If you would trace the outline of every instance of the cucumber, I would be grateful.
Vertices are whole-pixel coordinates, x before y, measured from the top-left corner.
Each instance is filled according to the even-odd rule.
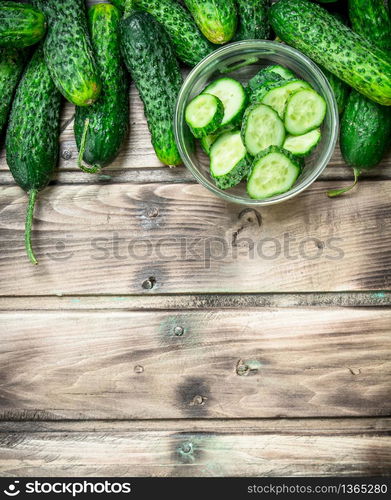
[[[325,117],[327,106],[324,98],[315,91],[311,89],[304,90],[300,90],[289,97],[284,118],[285,128],[292,135],[302,135],[307,133],[321,125]]]
[[[31,230],[34,207],[38,192],[48,185],[57,163],[59,146],[60,122],[60,109],[61,97],[52,80],[47,66],[44,59],[42,47],[39,45],[22,78],[15,95],[6,136],[6,159],[11,172],[17,184],[29,194],[29,200],[26,221],[25,240],[27,255],[33,264],[37,263],[31,244]]]
[[[103,3],[92,6],[88,12],[89,28],[102,83],[102,92],[97,102],[87,107],[77,107],[75,116],[74,129],[76,142],[80,152],[80,159],[95,167],[86,169],[89,173],[93,173],[112,162],[118,154],[128,133],[129,127],[129,86],[127,74],[122,62],[119,29],[121,16],[118,10],[112,5]],[[81,168],[85,170],[80,161]]]
[[[297,80],[284,80],[281,82],[277,82],[261,88],[254,92],[251,97],[251,102],[261,102],[273,108],[282,119],[283,119],[288,99],[291,95],[299,90],[310,89],[310,85],[305,81],[295,79]]]
[[[224,109],[224,116],[221,125],[222,127],[239,124],[242,118],[248,102],[248,96],[242,84],[238,81],[228,77],[222,77],[209,84],[203,91],[203,93],[211,94],[217,97],[222,101]]]
[[[237,32],[235,36],[235,41],[253,39],[269,39],[271,34],[270,23],[269,24],[268,14],[270,6],[270,0],[236,0],[236,4],[239,20]]]
[[[282,40],[303,52],[316,62],[320,64],[354,88],[376,102],[386,105],[391,105],[391,65],[388,54],[376,48],[368,41],[351,30],[320,6],[305,0],[280,0],[270,8],[270,17],[272,26],[276,33]]]
[[[133,6],[141,9],[152,15],[164,28],[168,34],[174,47],[177,57],[183,62],[191,66],[194,66],[213,51],[215,47],[202,35],[190,13],[186,10],[175,0],[130,0]]]
[[[25,55],[23,51],[11,48],[0,48],[0,134],[6,124],[14,93],[24,68],[25,60]]]
[[[248,83],[248,87],[251,91],[255,91],[260,87],[273,82],[281,82],[287,80],[296,79],[295,74],[290,70],[279,65],[272,65],[261,69],[255,76],[250,79]]]
[[[153,146],[158,157],[163,163],[171,166],[181,164],[181,159],[175,141],[173,130],[173,121],[174,109],[179,91],[182,84],[182,76],[168,36],[155,19],[146,12],[135,12],[121,20],[122,51],[125,62],[133,78],[144,105],[144,109],[152,139]]]
[[[331,87],[334,93],[335,98],[337,103],[338,111],[341,116],[346,106],[347,102],[351,89],[348,85],[332,73],[322,66],[321,68]]]
[[[233,127],[228,126],[223,129],[224,130],[218,129],[215,133],[205,136],[200,139],[201,146],[204,152],[208,155],[210,154],[211,147],[222,134],[233,130]]]
[[[126,0],[110,0],[110,1],[122,14],[125,10],[126,4]]]
[[[192,100],[187,106],[185,114],[185,119],[191,131],[196,138],[201,138],[215,132],[221,125],[224,114],[224,106],[220,99],[211,94],[203,93]]]
[[[247,192],[250,198],[261,200],[269,198],[286,192],[290,190],[296,181],[301,172],[301,165],[299,161],[287,151],[278,147],[272,146],[267,149],[256,156],[253,162],[247,184]]]
[[[46,31],[46,22],[44,14],[31,5],[27,4],[22,4],[10,1],[2,1],[0,4],[0,46],[16,48],[24,48],[35,44],[42,39]]]
[[[243,121],[241,130],[243,143],[244,143],[248,151],[252,156],[256,156],[259,152],[267,148],[272,145],[281,146],[285,139],[285,129],[282,121],[274,110],[270,107],[261,103],[252,105],[246,110]]]
[[[288,135],[285,140],[283,144],[283,149],[287,150],[296,156],[302,156],[300,157],[308,156],[316,147],[320,141],[321,137],[321,133],[320,129],[315,129],[303,135],[297,136]]]
[[[36,5],[45,13],[48,20],[48,32],[44,42],[44,49],[45,59],[55,83],[57,87],[66,99],[78,106],[84,106],[89,105],[96,101],[101,91],[101,86],[90,40],[85,12],[85,5],[83,0],[34,0]]]
[[[220,189],[227,189],[239,184],[248,173],[250,164],[247,152],[241,138],[241,134],[240,130],[223,133],[215,142],[211,147],[210,156],[210,169],[211,175]]]
[[[187,7],[195,20],[197,25],[205,37],[214,44],[223,44],[231,40],[235,34],[237,25],[237,15],[234,0],[184,0]]]
[[[383,1],[379,0],[349,0],[348,4],[349,8],[349,16],[353,30],[363,36],[374,42],[377,46],[390,54],[391,50],[391,24],[389,14]]]

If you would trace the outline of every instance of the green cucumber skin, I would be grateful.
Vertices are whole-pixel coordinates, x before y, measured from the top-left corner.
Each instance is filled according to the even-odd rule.
[[[60,125],[60,112],[61,96],[56,88],[44,59],[42,47],[39,46],[28,65],[17,89],[12,108],[6,136],[6,158],[11,172],[17,184],[27,192],[31,190],[42,190],[49,182],[58,160]]]
[[[122,13],[124,12],[126,4],[126,0],[110,0],[111,3]]]
[[[236,0],[239,22],[237,31],[234,39],[236,41],[252,39],[269,39],[271,34],[271,29],[268,15],[270,6],[270,0]]]
[[[217,187],[223,190],[225,190],[233,187],[240,183],[248,174],[249,169],[250,165],[249,157],[245,157],[239,162],[237,164],[229,173],[223,176],[214,176],[211,171],[211,175],[214,180]]]
[[[198,27],[206,38],[213,43],[218,44],[223,44],[231,40],[235,34],[237,25],[237,15],[234,0],[185,0],[185,4],[193,16]]]
[[[102,92],[97,102],[87,107],[77,107],[76,111],[74,127],[75,136],[78,148],[80,148],[86,120],[89,119],[89,126],[86,138],[85,149],[83,157],[84,161],[92,165],[103,167],[112,162],[118,154],[128,133],[129,127],[129,83],[125,68],[122,62],[121,48],[119,30],[121,16],[118,10],[112,5],[103,3],[92,6],[88,12],[89,28],[102,83]]]
[[[15,90],[22,74],[26,58],[24,52],[13,48],[0,48],[0,135],[7,121]]]
[[[182,82],[182,76],[168,36],[162,27],[150,14],[143,12],[136,12],[121,20],[122,53],[126,64],[132,76],[144,105],[145,114],[151,134],[152,143],[158,158],[166,165],[177,165],[182,163],[175,141],[173,130],[173,118],[175,105]]]
[[[271,23],[277,35],[287,43],[300,50],[357,90],[371,99],[385,105],[391,105],[391,64],[386,53],[376,48],[367,40],[353,32],[323,8],[306,0],[281,0],[270,8]]]
[[[338,108],[338,111],[341,116],[346,106],[351,89],[348,85],[336,76],[325,68],[321,68],[329,83],[334,93]]]
[[[349,0],[348,4],[349,8],[349,16],[353,30],[363,36],[374,42],[379,47],[385,51],[391,52],[391,24],[389,14],[384,3],[380,0]]]
[[[151,14],[164,28],[170,37],[177,56],[181,61],[193,67],[216,48],[202,35],[190,13],[186,10],[175,0],[133,0],[133,5]]]
[[[89,35],[85,9],[85,4],[83,0],[34,0],[36,5],[46,14],[48,21],[48,32],[44,42],[44,50],[45,58],[53,79],[57,87],[67,100],[78,106],[84,106],[89,105],[96,101],[100,93],[101,85]]]
[[[391,130],[391,110],[387,107],[378,105],[353,90],[350,96],[341,122],[340,145],[343,157],[347,164],[358,169],[370,169],[380,162],[390,142]]]
[[[28,4],[22,4],[10,1],[5,1],[0,3],[0,46],[6,47],[21,48],[27,47],[35,44],[42,39],[46,31],[46,22],[44,14],[34,7]]]

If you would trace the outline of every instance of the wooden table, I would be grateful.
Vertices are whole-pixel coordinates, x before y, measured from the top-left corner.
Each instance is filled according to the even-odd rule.
[[[35,217],[33,239],[40,265],[35,269],[25,258],[23,237],[26,196],[13,182],[2,152],[0,159],[0,312],[0,475],[147,476],[377,475],[391,473],[391,315],[390,302],[391,274],[391,155],[378,168],[363,178],[357,191],[333,201],[324,195],[328,188],[346,185],[353,179],[338,150],[320,180],[298,197],[282,205],[255,210],[227,204],[199,186],[182,166],[172,170],[159,164],[153,153],[140,102],[132,87],[131,132],[128,145],[104,175],[90,176],[77,170],[71,105],[65,106],[59,171],[49,188],[41,194]]]

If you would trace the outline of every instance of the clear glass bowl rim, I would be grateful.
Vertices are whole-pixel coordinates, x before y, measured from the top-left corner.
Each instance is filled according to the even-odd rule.
[[[309,187],[321,174],[328,164],[334,151],[338,137],[339,123],[338,109],[334,94],[326,77],[317,65],[301,52],[287,45],[277,42],[261,40],[245,40],[226,45],[214,51],[194,67],[185,80],[178,95],[174,116],[174,133],[179,152],[185,165],[199,183],[224,200],[244,205],[263,206],[279,203],[297,195]],[[271,199],[261,200],[248,199],[219,189],[213,182],[204,178],[188,153],[185,144],[183,124],[183,118],[188,97],[199,76],[203,71],[205,67],[217,61],[223,56],[229,55],[244,47],[248,50],[252,48],[257,51],[264,49],[273,49],[288,57],[298,60],[304,65],[308,67],[313,74],[326,99],[331,119],[330,139],[325,152],[316,167],[303,184],[295,186],[289,191]]]

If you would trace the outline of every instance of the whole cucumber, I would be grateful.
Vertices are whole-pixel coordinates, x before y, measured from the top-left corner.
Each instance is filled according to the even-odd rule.
[[[24,68],[25,60],[26,58],[24,52],[16,49],[8,48],[0,48],[0,134],[6,124],[14,93]]]
[[[112,162],[118,154],[128,133],[129,127],[129,86],[128,77],[122,61],[119,31],[121,16],[118,10],[113,5],[100,3],[91,7],[88,12],[89,27],[93,46],[102,83],[102,92],[97,102],[87,107],[77,107],[75,116],[74,129],[77,145],[81,153],[80,158],[89,164],[95,166],[91,169],[87,169],[88,172],[94,172]]]
[[[270,0],[236,0],[239,22],[237,32],[235,36],[235,40],[262,39],[269,39],[271,32],[269,19],[268,17],[270,5]]]
[[[48,32],[44,44],[45,59],[55,83],[57,87],[66,99],[78,106],[84,106],[89,105],[96,101],[100,93],[101,85],[93,53],[92,45],[89,37],[84,0],[34,0],[36,5],[44,11],[48,20]]]
[[[193,67],[216,48],[202,35],[190,13],[175,0],[126,0],[126,7],[134,7],[139,8],[150,14],[164,27],[170,38],[178,58],[183,62]]]
[[[321,68],[327,79],[334,93],[336,100],[339,114],[342,114],[346,106],[347,102],[351,89],[348,85],[336,76],[325,68]]]
[[[31,244],[31,230],[35,201],[39,191],[46,187],[50,180],[58,159],[60,124],[60,110],[61,96],[54,84],[44,58],[42,47],[39,46],[28,65],[15,94],[6,136],[6,159],[11,172],[17,184],[29,194],[29,201],[26,220],[25,241],[27,254],[32,263],[37,264]]]
[[[124,12],[125,8],[126,0],[110,0],[113,5],[122,13]]]
[[[206,38],[213,43],[218,44],[223,44],[231,40],[236,32],[237,22],[237,15],[234,0],[185,0],[185,4],[193,16],[197,25]]]
[[[155,20],[152,16],[144,12],[135,12],[121,20],[122,51],[124,59],[143,101],[145,113],[152,139],[153,146],[158,157],[163,163],[171,166],[181,164],[181,159],[175,141],[173,130],[173,117],[175,104],[182,82],[181,73],[168,36],[164,30]]]
[[[357,33],[373,41],[377,46],[386,51],[391,52],[391,24],[389,14],[385,5],[381,0],[349,0],[348,4],[349,10],[349,17],[352,25],[352,29]]]
[[[44,14],[31,5],[27,4],[23,4],[11,1],[2,1],[0,4],[0,46],[6,47],[21,48],[33,45],[43,38],[46,31],[46,22]]]
[[[317,4],[304,0],[281,0],[271,7],[270,12],[271,23],[274,30],[281,39],[304,53],[360,92],[380,104],[391,105],[391,64],[388,53],[376,48],[366,39],[355,33]]]

